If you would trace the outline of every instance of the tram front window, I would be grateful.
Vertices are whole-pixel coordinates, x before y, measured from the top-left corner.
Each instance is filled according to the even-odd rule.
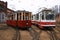
[[[46,16],[46,20],[54,20],[54,14],[47,14]]]

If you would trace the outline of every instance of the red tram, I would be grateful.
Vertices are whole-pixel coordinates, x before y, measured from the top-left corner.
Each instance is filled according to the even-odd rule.
[[[50,9],[45,9],[36,14],[32,15],[32,24],[39,26],[39,28],[43,28],[41,29],[48,28],[55,27],[56,25],[55,26],[56,23],[55,16],[54,12]]]
[[[31,26],[31,14],[33,13],[26,11],[18,11],[15,13],[9,14],[7,18],[9,19],[6,21],[7,25],[9,25],[13,27],[26,28],[32,27]]]

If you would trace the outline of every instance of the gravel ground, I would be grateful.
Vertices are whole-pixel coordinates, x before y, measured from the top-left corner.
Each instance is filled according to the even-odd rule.
[[[0,40],[13,40],[16,33],[16,30],[14,28],[8,27],[7,29],[3,29],[3,31],[1,28],[0,33]],[[33,29],[37,31],[39,38],[39,40],[50,40],[50,36],[49,35],[46,31],[42,31],[42,33],[40,28],[39,30],[36,26],[32,26]],[[27,30],[19,30],[20,34],[20,40],[32,40],[34,38],[32,37],[31,36]],[[55,29],[56,33],[57,31],[56,35],[59,37],[60,37],[60,33]],[[1,25],[0,27],[6,27],[6,25]]]

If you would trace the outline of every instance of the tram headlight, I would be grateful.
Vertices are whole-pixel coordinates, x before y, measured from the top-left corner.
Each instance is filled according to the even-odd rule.
[[[27,25],[29,24],[27,23],[26,23]]]

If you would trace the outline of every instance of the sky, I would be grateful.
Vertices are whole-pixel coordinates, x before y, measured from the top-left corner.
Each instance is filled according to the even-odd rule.
[[[32,12],[32,14],[36,14],[38,11],[38,9],[43,7],[50,8],[54,7],[56,5],[60,5],[60,0],[6,0],[2,0],[0,1],[5,1],[6,2],[7,1],[8,3],[8,8],[9,8],[16,11],[17,10],[24,10]]]

